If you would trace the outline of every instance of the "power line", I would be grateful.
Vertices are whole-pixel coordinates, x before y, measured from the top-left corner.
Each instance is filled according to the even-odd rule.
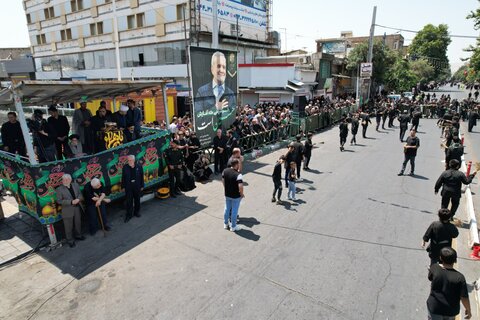
[[[406,32],[418,34],[421,31],[416,31],[407,29],[391,27],[375,24],[375,26],[376,26],[387,29],[400,31],[401,32]],[[476,39],[480,37],[478,36],[460,35],[454,35],[450,34],[449,36],[453,38],[461,38]]]

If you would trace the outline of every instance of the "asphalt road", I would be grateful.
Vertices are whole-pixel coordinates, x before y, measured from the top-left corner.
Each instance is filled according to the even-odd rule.
[[[443,167],[439,135],[435,120],[421,120],[419,136],[421,140],[415,177],[397,177],[403,158],[403,149],[398,137],[398,129],[376,133],[370,126],[367,139],[357,138],[359,146],[347,146],[345,153],[338,150],[338,127],[315,136],[314,142],[326,141],[314,150],[311,165],[313,172],[303,172],[297,202],[282,206],[271,203],[273,164],[282,151],[267,155],[245,166],[246,196],[240,207],[243,229],[236,234],[223,230],[223,193],[220,181],[198,186],[195,190],[174,200],[153,200],[144,205],[142,217],[133,219],[129,224],[121,223],[123,212],[109,212],[115,216],[114,229],[106,239],[100,234],[79,243],[75,249],[65,248],[35,256],[0,271],[0,319],[323,319],[426,319],[426,299],[430,284],[426,277],[429,260],[425,251],[420,248],[421,238],[428,225],[435,220],[441,197],[433,195],[433,186]],[[467,262],[463,255],[458,268],[476,268],[475,262]],[[459,246],[464,246],[466,230],[462,230]]]

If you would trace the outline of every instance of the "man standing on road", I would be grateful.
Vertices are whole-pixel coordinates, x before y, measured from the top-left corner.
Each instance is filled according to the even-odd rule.
[[[361,115],[362,123],[361,121],[362,127],[362,136],[363,138],[367,138],[366,135],[367,129],[370,122],[371,125],[371,121],[368,113],[362,113]]]
[[[237,223],[237,217],[241,199],[244,198],[242,174],[239,171],[238,173],[239,163],[238,159],[233,159],[231,163],[232,167],[224,170],[222,174],[222,183],[224,187],[224,192],[226,200],[224,215],[224,229],[230,228],[230,231],[234,232],[239,230]],[[231,221],[229,225],[229,223],[230,213],[231,215]]]
[[[125,191],[126,203],[126,214],[124,222],[128,222],[133,216],[140,217],[140,202],[141,192],[144,187],[144,180],[143,167],[136,162],[134,155],[128,155],[128,164],[124,165],[122,172],[122,187]]]
[[[460,139],[457,134],[457,136],[453,136],[451,145],[446,149],[446,156],[445,160],[446,166],[446,170],[450,168],[449,164],[450,160],[456,159],[460,164],[462,162],[461,157],[463,156],[464,152],[464,147],[461,143]]]
[[[440,258],[441,264],[434,264],[430,266],[428,278],[431,282],[431,289],[430,294],[427,300],[427,305],[429,316],[428,320],[454,320],[456,316],[460,313],[460,300],[465,308],[465,315],[464,319],[470,319],[472,315],[465,277],[461,273],[454,269],[454,264],[457,260],[457,254],[455,250],[450,247],[445,247],[440,250]]]
[[[438,212],[439,221],[435,221],[430,224],[423,237],[422,248],[426,248],[425,247],[426,242],[430,242],[428,248],[427,246],[427,251],[431,260],[431,265],[439,262],[440,250],[445,247],[452,247],[452,238],[457,238],[459,234],[458,230],[456,226],[450,223],[451,212],[447,209],[440,209]]]
[[[410,136],[408,137],[404,146],[404,161],[402,165],[402,168],[398,175],[398,176],[402,176],[403,175],[406,168],[407,163],[410,161],[410,163],[411,171],[409,175],[412,176],[414,175],[415,165],[415,158],[417,154],[417,151],[420,146],[420,141],[418,137],[417,138],[415,129],[410,131]]]
[[[477,108],[473,108],[470,112],[469,114],[468,121],[468,132],[472,132],[474,126],[476,126],[477,121],[480,117],[478,113],[478,109]],[[475,92],[478,93],[478,92],[479,91]]]
[[[215,174],[218,174],[222,172],[225,167],[227,161],[226,148],[227,141],[226,137],[222,134],[222,129],[217,129],[217,131],[216,135],[213,139],[214,159],[214,168]]]
[[[408,123],[410,122],[410,118],[407,110],[404,110],[403,112],[398,118],[400,130],[400,135],[399,137],[401,142],[404,142],[404,137],[406,132],[408,128]]]
[[[274,189],[272,198],[272,202],[277,202],[277,204],[281,204],[282,203],[281,199],[282,191],[282,180],[281,182],[282,176],[282,166],[285,161],[285,155],[281,155],[278,161],[276,162],[272,176],[273,181],[274,185]]]
[[[176,195],[180,195],[179,186],[181,182],[181,171],[183,167],[184,161],[183,155],[182,151],[178,148],[179,142],[178,140],[172,140],[170,143],[170,148],[166,152],[166,161],[168,168],[169,179],[170,197],[176,198]]]
[[[340,140],[340,151],[344,151],[344,145],[346,142],[348,134],[348,127],[347,118],[345,117],[343,117],[342,121],[339,126],[340,134],[339,132]]]
[[[453,218],[458,208],[461,196],[461,191],[462,183],[466,185],[470,184],[473,180],[476,174],[476,171],[467,178],[464,173],[458,170],[460,167],[460,163],[457,159],[452,159],[449,163],[450,169],[446,170],[441,174],[436,183],[434,189],[436,195],[442,186],[442,190],[441,194],[442,198],[441,205],[442,208],[447,208],[451,201],[451,218]]]
[[[422,114],[419,109],[417,109],[413,112],[412,113],[412,125],[411,129],[415,129],[413,130],[418,131],[419,122],[421,117],[422,117]]]
[[[358,132],[359,125],[358,114],[354,114],[352,119],[351,126],[351,130],[352,138],[350,144],[350,145],[355,144],[356,146],[356,135]],[[387,112],[385,111],[383,112],[385,112],[384,114]]]
[[[312,153],[313,144],[312,142],[312,138],[313,134],[311,132],[307,134],[307,139],[304,144],[304,165],[303,170],[310,170],[309,165]]]
[[[301,166],[304,156],[304,147],[302,143],[300,142],[302,136],[303,135],[299,134],[297,135],[296,136],[296,141],[292,143],[292,144],[294,148],[294,160],[296,164],[297,176],[298,180],[300,177]]]

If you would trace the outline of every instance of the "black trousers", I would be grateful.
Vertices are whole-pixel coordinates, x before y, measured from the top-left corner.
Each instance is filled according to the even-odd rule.
[[[340,135],[340,146],[341,146],[343,147],[346,142],[347,138],[347,136]]]
[[[418,131],[418,129],[419,123],[418,123],[413,124],[412,122],[411,130],[414,129],[416,130],[414,131]]]
[[[287,166],[285,170],[285,185],[287,189],[288,187],[288,178],[290,171],[290,167],[287,163]]]
[[[455,214],[459,206],[460,200],[460,196],[457,196],[450,193],[444,193],[442,196],[441,204],[441,208],[444,209],[448,209],[448,207],[451,201],[451,209],[450,207],[451,215],[452,218]]]
[[[56,140],[55,143],[57,154],[57,158],[58,160],[62,160],[65,157],[66,160],[70,152],[68,143],[68,139],[66,139],[63,141]]]
[[[127,190],[125,195],[126,197],[126,207],[127,213],[126,217],[131,219],[133,215],[138,215],[140,210],[140,200],[141,192],[139,188],[133,186]]]
[[[225,153],[214,152],[214,163],[215,173],[222,173],[225,168],[226,164],[225,155]]]
[[[366,134],[368,126],[369,125],[364,125],[366,126],[362,126],[362,134],[363,138],[366,138]]]
[[[304,168],[308,168],[311,157],[311,154],[309,155],[306,154],[304,157]]]
[[[280,200],[282,193],[283,187],[282,189],[282,184],[281,179],[275,179],[275,178],[273,179],[274,185],[273,198],[275,198],[277,196],[277,199]],[[278,193],[278,196],[277,194]]]
[[[178,185],[181,179],[180,169],[176,168],[172,169],[169,169],[168,171],[169,175],[169,179],[170,193],[171,195],[175,193],[179,188]]]
[[[385,123],[387,118],[385,117],[383,117],[382,120],[382,129],[385,129]]]
[[[300,178],[301,174],[301,169],[302,159],[297,160],[299,159],[296,160],[297,177],[298,178]]]
[[[414,173],[415,167],[415,155],[411,155],[405,154],[404,162],[403,162],[401,171],[402,173],[405,171],[407,163],[410,162],[411,169],[411,173]]]
[[[350,143],[352,144],[355,143],[356,145],[356,132],[354,135],[352,132],[352,138]]]
[[[400,130],[400,134],[399,136],[401,141],[403,142],[405,134],[407,130],[407,127],[402,127],[401,125]]]

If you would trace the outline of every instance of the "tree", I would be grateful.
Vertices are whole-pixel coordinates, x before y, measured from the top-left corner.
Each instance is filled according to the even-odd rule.
[[[469,82],[474,82],[480,79],[480,38],[477,38],[477,42],[475,47],[471,46],[464,51],[472,52],[471,58],[467,59],[469,62],[466,72],[465,80]],[[480,27],[480,8],[477,8],[476,11],[471,11],[469,15],[467,15],[466,19],[472,19],[474,22],[474,29],[479,31]]]
[[[452,77],[454,81],[466,82],[469,67],[465,64],[466,65],[463,65],[456,71]]]
[[[375,83],[379,84],[383,84],[385,81],[385,77],[388,70],[396,61],[396,57],[392,50],[387,47],[380,41],[375,41],[373,48],[373,57],[372,61],[373,65],[373,79]],[[358,68],[362,62],[367,62],[368,46],[368,42],[364,42],[356,46],[350,53],[347,58],[347,63],[346,67],[348,71],[349,70],[358,72]]]
[[[388,71],[386,75],[386,83],[387,88],[393,91],[400,92],[411,91],[412,87],[416,86],[420,79],[411,69],[410,62],[405,59],[398,58],[393,65]]]
[[[416,59],[422,58],[428,60],[430,64],[434,67],[434,80],[442,80],[450,73],[449,66],[449,61],[447,55],[447,51],[448,47],[451,42],[451,39],[448,32],[448,26],[444,24],[440,24],[438,27],[428,23],[422,30],[418,32],[409,47],[409,53],[411,58]]]
[[[417,59],[419,60],[410,61],[409,63],[409,67],[414,75],[418,78],[421,83],[426,83],[434,79],[435,75],[435,71],[433,65],[432,67],[426,59]]]

